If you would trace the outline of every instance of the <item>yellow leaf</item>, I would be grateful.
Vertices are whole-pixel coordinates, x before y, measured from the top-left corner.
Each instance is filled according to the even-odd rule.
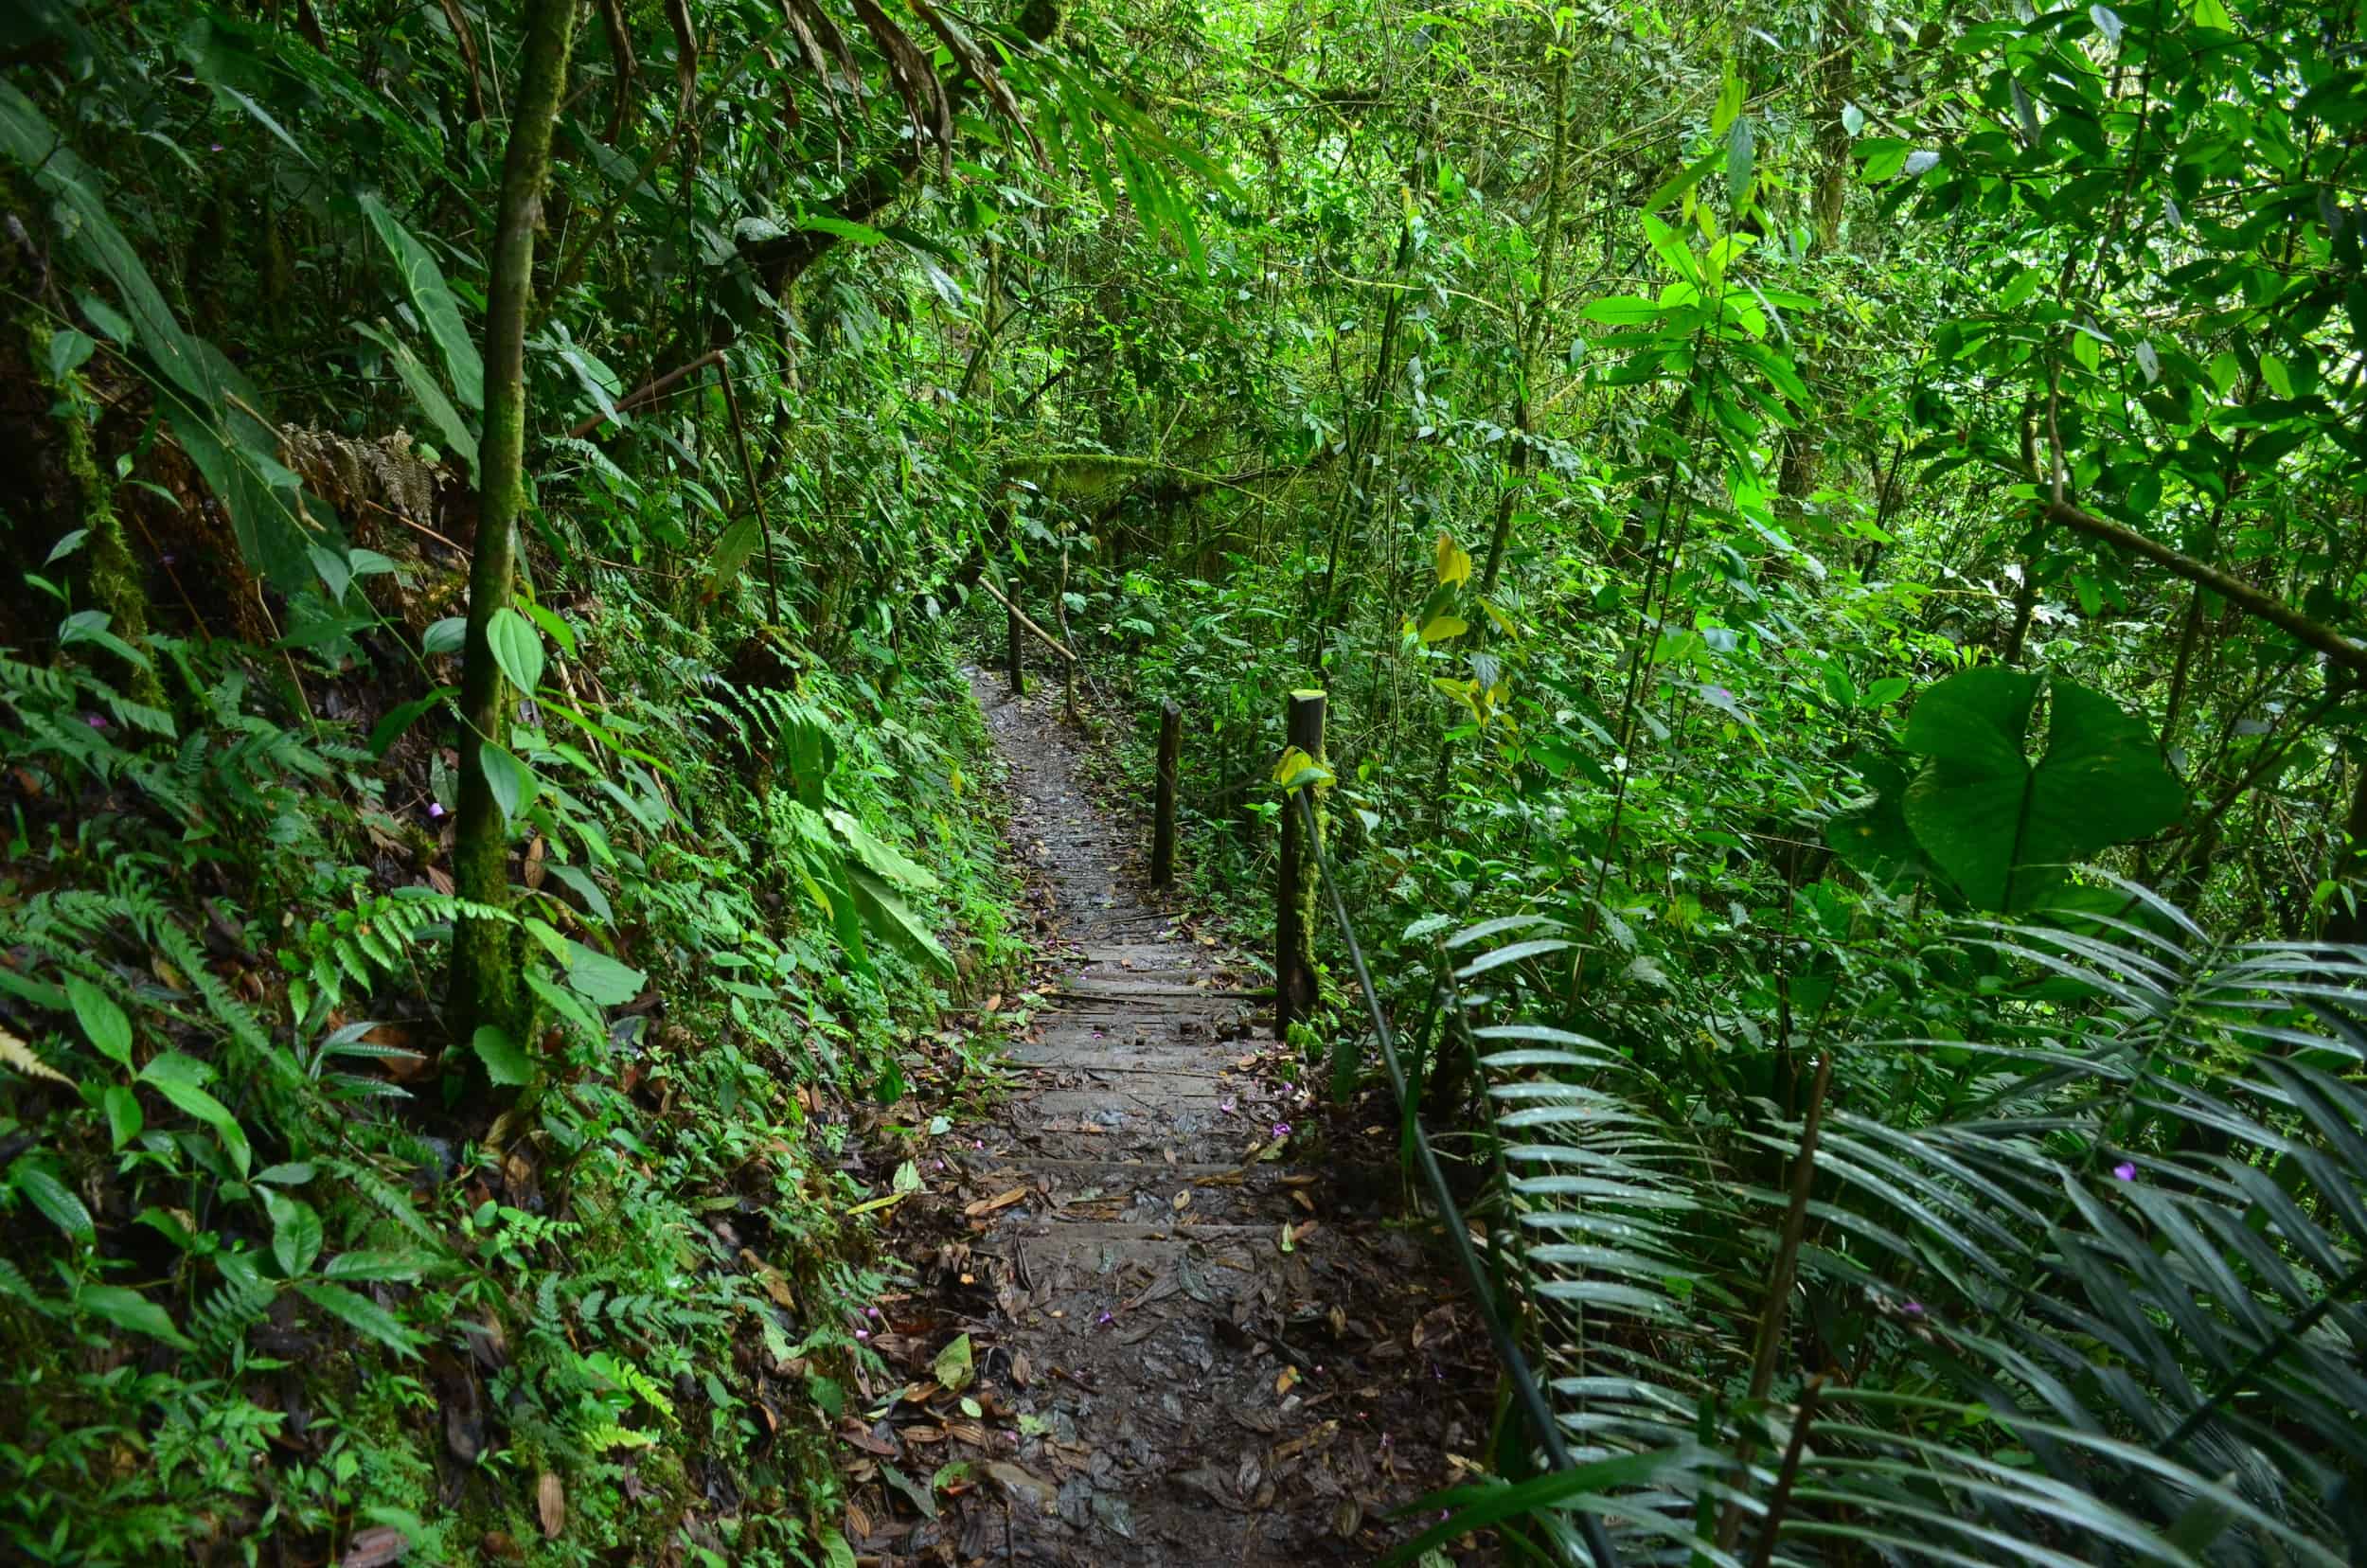
[[[1276,1396],[1287,1395],[1299,1380],[1298,1372],[1295,1366],[1286,1366],[1277,1377],[1275,1383]]]
[[[1442,529],[1437,535],[1435,548],[1437,581],[1443,585],[1466,582],[1471,575],[1472,563],[1470,556],[1457,545],[1449,533]]]
[[[1484,599],[1480,602],[1482,607],[1500,631],[1508,638],[1518,641],[1521,634],[1516,624],[1491,603]]]
[[[949,780],[952,793],[957,799],[964,793],[965,777],[957,765],[950,768]]]
[[[47,1064],[32,1052],[25,1041],[4,1028],[0,1028],[0,1062],[25,1075],[72,1086],[74,1080]]]
[[[1293,790],[1311,783],[1320,788],[1330,785],[1336,778],[1330,769],[1313,758],[1299,746],[1287,746],[1272,775],[1273,782],[1287,790]]]
[[[1472,558],[1463,550],[1463,544],[1456,544],[1453,535],[1439,527],[1439,582],[1469,582],[1472,576]]]
[[[1426,646],[1465,633],[1468,629],[1468,623],[1460,617],[1450,615],[1442,615],[1433,618],[1420,630],[1420,639]]]

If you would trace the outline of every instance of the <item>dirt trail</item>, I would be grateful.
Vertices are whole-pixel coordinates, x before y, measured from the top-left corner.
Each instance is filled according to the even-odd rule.
[[[1390,1131],[1327,1123],[1266,1074],[1270,1006],[1121,870],[1136,855],[1080,773],[1078,748],[1045,699],[1017,702],[982,681],[978,696],[1009,771],[1015,847],[1031,871],[1057,951],[1036,1029],[1014,1051],[1018,1088],[988,1129],[970,1128],[955,1192],[937,1201],[933,1274],[947,1315],[940,1340],[966,1325],[975,1346],[983,1423],[948,1419],[948,1431],[981,1441],[934,1452],[973,1458],[972,1488],[880,1559],[1117,1565],[1366,1563],[1407,1530],[1381,1516],[1458,1474],[1447,1454],[1476,1455],[1486,1445],[1486,1399],[1474,1318],[1415,1231],[1396,1225],[1397,1183]]]

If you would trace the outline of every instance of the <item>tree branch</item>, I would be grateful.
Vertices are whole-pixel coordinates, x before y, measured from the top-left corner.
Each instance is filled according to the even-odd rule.
[[[2350,670],[2367,677],[2367,647],[2231,574],[2178,551],[2137,531],[2058,499],[2046,503],[2044,514],[2049,520],[2147,559],[2177,576],[2216,594],[2248,614],[2275,626]]]

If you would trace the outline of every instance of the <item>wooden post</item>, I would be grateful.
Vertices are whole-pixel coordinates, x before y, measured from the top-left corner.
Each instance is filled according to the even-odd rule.
[[[1157,757],[1153,836],[1150,863],[1150,884],[1157,889],[1170,885],[1173,879],[1176,799],[1181,734],[1181,706],[1171,699],[1163,704]]]
[[[1319,872],[1313,846],[1305,842],[1306,819],[1296,800],[1286,794],[1282,815],[1277,918],[1275,1039],[1285,1038],[1290,1023],[1310,1017],[1318,1001],[1313,947]],[[1320,764],[1324,761],[1326,694],[1318,689],[1291,691],[1287,703],[1286,741]]]
[[[1007,645],[1006,665],[1010,693],[1015,698],[1023,694],[1024,662],[1022,618],[1016,605],[1006,603],[1007,618],[1006,624]]]

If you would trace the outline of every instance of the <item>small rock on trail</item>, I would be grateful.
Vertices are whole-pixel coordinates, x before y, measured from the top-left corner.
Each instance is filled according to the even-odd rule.
[[[886,1518],[857,1510],[856,1550],[878,1561],[1126,1565],[1367,1563],[1416,1526],[1386,1517],[1408,1501],[1468,1476],[1486,1448],[1493,1371],[1474,1311],[1414,1227],[1399,1226],[1395,1129],[1339,1123],[1262,1075],[1270,1006],[1124,874],[1128,841],[1081,772],[1080,747],[1043,699],[1014,701],[982,678],[975,689],[1009,774],[1013,845],[1034,879],[1058,949],[1036,1027],[1012,1052],[1016,1088],[989,1125],[964,1127],[956,1167],[900,1223],[927,1289],[899,1335],[921,1368],[960,1334],[972,1340],[975,1379],[953,1390],[919,1380],[866,1434],[908,1487],[860,1491],[889,1506]],[[907,1500],[945,1466],[966,1461],[928,1518]]]

